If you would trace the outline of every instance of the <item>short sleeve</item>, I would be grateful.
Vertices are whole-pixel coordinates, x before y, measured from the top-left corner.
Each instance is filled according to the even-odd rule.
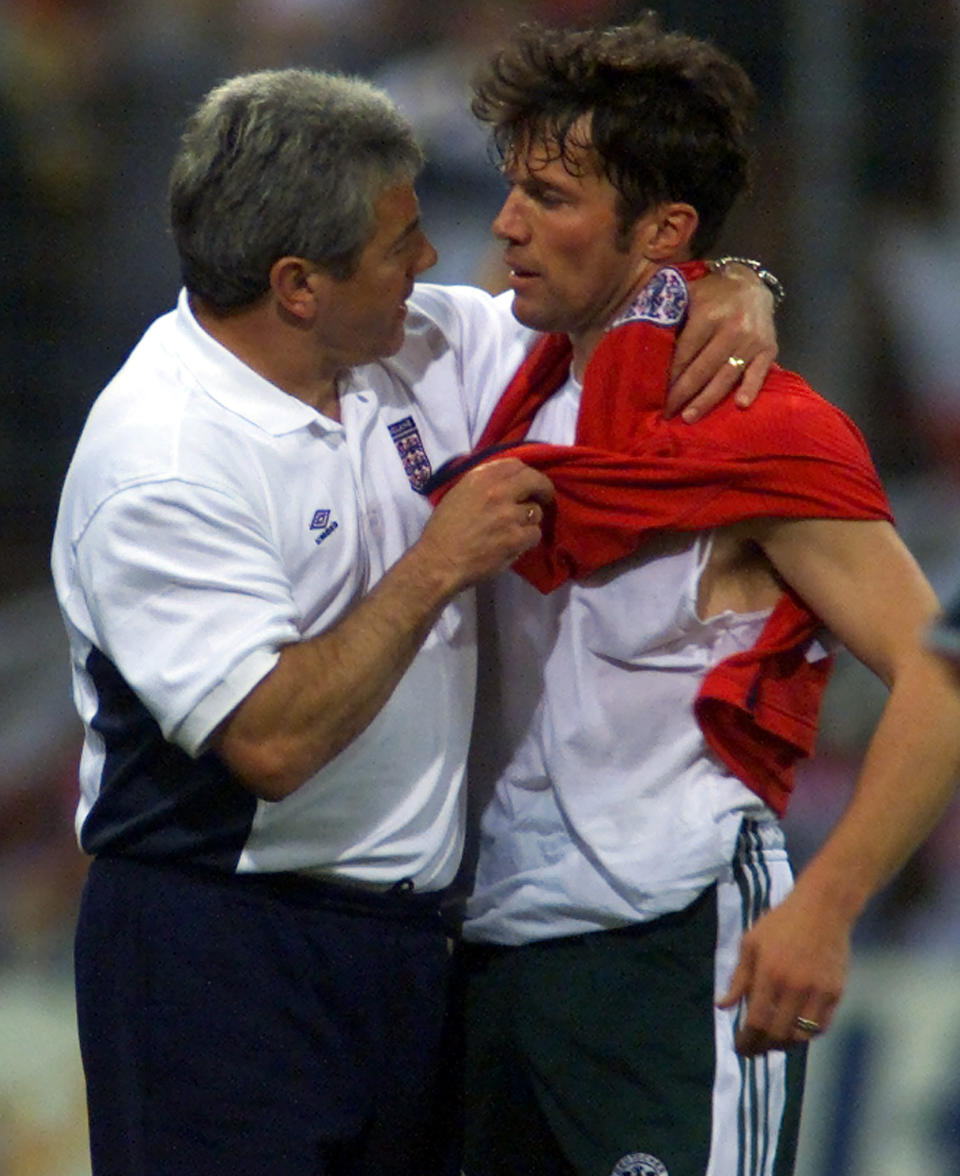
[[[154,716],[167,738],[195,755],[211,732],[276,664],[281,646],[298,639],[297,615],[291,589],[273,542],[246,504],[217,488],[176,480],[123,489],[103,503],[75,544],[78,575],[91,632],[86,636],[108,657]]]

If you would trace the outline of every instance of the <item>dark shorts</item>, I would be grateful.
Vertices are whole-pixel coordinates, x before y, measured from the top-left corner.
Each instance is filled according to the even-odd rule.
[[[448,941],[435,901],[427,896],[360,896],[318,884],[249,879],[124,860],[95,860],[85,888],[75,944],[79,1032],[87,1086],[94,1176],[416,1176],[445,1171],[442,1094],[448,1083],[440,1075],[448,987]]]
[[[718,959],[731,959],[742,931],[767,903],[757,901],[744,872],[765,887],[768,876],[758,847],[743,839],[742,858],[724,883],[709,888],[687,909],[644,924],[510,947],[463,945],[460,954],[460,1000],[465,1008],[464,1081],[465,1174],[475,1176],[702,1176],[709,1170],[726,1176],[787,1176],[793,1168],[805,1055],[775,1053],[753,1060],[738,1059],[733,1050],[734,1013],[715,1010]]]
[[[712,889],[686,913],[619,930],[554,939],[517,948],[468,947],[465,952],[467,1005],[466,1172],[471,1176],[493,1173],[520,1176],[570,1176],[574,1173],[610,1174],[623,1156],[633,1153],[662,1157],[671,1176],[703,1175],[709,1155],[714,1052],[713,985],[714,906]]]

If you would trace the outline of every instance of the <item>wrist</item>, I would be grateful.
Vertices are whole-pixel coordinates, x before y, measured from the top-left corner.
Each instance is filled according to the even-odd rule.
[[[779,279],[759,261],[755,259],[736,256],[724,256],[719,258],[707,260],[706,264],[711,273],[719,273],[731,266],[739,266],[752,272],[770,291],[772,295],[775,309],[779,308],[785,299],[785,288]]]
[[[866,879],[859,876],[854,868],[839,870],[827,867],[819,854],[809,863],[796,880],[794,891],[800,901],[815,904],[823,918],[832,920],[851,929],[860,917],[876,889]]]
[[[425,532],[407,551],[394,566],[400,578],[417,594],[425,610],[440,610],[466,585],[462,569],[446,552],[442,545],[432,542],[430,534]]]

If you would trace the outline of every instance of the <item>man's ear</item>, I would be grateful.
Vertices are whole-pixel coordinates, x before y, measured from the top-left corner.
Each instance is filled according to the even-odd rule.
[[[299,321],[311,321],[329,301],[332,277],[328,274],[303,258],[294,256],[286,256],[275,261],[270,270],[270,285],[275,299],[281,310],[289,314]]]
[[[690,243],[699,223],[698,214],[692,205],[680,202],[670,202],[660,205],[648,226],[644,249],[645,256],[650,260],[659,262],[684,260],[688,258]]]

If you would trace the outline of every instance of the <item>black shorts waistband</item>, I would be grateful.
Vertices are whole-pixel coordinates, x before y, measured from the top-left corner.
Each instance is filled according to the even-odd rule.
[[[327,910],[408,922],[432,922],[442,920],[449,890],[417,891],[411,879],[403,879],[387,889],[369,888],[360,883],[343,883],[293,872],[247,873],[231,873],[195,863],[164,860],[150,860],[119,855],[99,855],[90,868],[148,869],[176,874],[199,884],[229,889],[235,893],[257,894],[269,899],[310,909]]]

